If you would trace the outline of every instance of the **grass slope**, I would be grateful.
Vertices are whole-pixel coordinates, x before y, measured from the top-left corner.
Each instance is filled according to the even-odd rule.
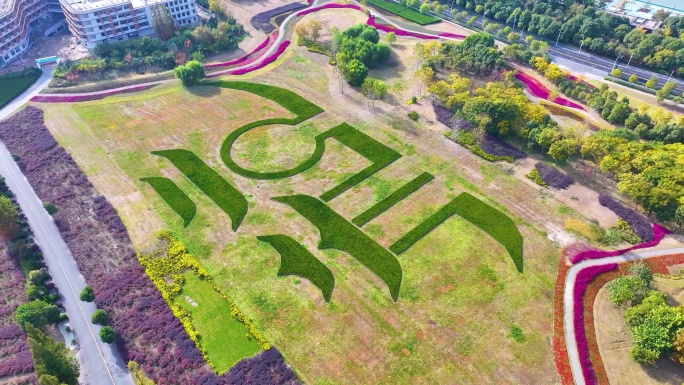
[[[335,212],[319,199],[304,195],[295,195],[272,198],[276,201],[287,204],[303,216],[319,229],[321,240],[319,244],[319,249],[334,249],[346,252],[372,271],[386,283],[393,299],[397,301],[401,284],[402,274],[401,266],[395,257],[376,242]]]
[[[42,72],[36,68],[31,68],[31,69],[17,73],[11,73],[0,77],[0,108],[4,107],[7,104],[22,93],[37,81],[41,77]]]
[[[221,298],[220,294],[216,292],[209,282],[201,279],[192,271],[188,271],[183,274],[184,282],[181,292],[172,300],[191,314],[192,322],[201,339],[203,349],[217,372],[222,373],[231,368],[235,363],[244,358],[253,356],[261,351],[259,344],[254,338],[247,338],[245,325],[232,317],[230,304]]]
[[[467,193],[462,193],[427,219],[421,223],[389,247],[392,252],[399,254],[406,250],[454,214],[457,214],[493,237],[507,250],[519,272],[523,272],[522,236],[512,220],[498,210]]]
[[[377,0],[368,0],[368,3],[379,8],[421,25],[425,25],[440,22],[442,19],[429,15],[423,14],[416,10],[391,1]]]
[[[257,236],[258,240],[269,243],[281,255],[281,263],[277,276],[295,275],[306,279],[320,289],[326,302],[329,302],[334,288],[334,277],[331,271],[302,245],[293,239],[285,235],[279,235]]]
[[[141,178],[140,180],[148,183],[162,198],[184,221],[184,227],[187,227],[192,220],[196,213],[196,205],[174,182],[166,178],[160,177],[150,177],[146,178]]]
[[[407,197],[434,178],[434,176],[429,173],[425,172],[404,185],[382,200],[370,208],[353,219],[351,222],[358,226],[362,226],[381,214],[393,206]]]
[[[236,231],[247,212],[248,206],[247,201],[243,194],[229,183],[214,170],[193,153],[186,150],[176,149],[172,150],[151,151],[152,154],[167,158],[201,190],[221,208],[225,212],[230,216],[232,223],[232,229]]]

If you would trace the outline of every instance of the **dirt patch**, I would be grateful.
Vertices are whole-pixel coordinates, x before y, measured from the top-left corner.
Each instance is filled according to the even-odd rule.
[[[187,295],[185,295],[185,298],[186,302],[187,302],[194,307],[198,307],[198,305],[196,301],[189,296]]]

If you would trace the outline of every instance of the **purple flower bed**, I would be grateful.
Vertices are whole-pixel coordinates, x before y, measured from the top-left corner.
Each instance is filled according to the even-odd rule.
[[[653,232],[650,223],[647,218],[632,209],[628,208],[604,194],[599,194],[599,203],[612,211],[629,224],[631,228],[643,241],[648,242],[653,239]]]
[[[632,250],[656,246],[662,239],[666,235],[672,233],[668,230],[660,225],[653,223],[652,240],[623,249],[614,251],[592,250],[581,252],[572,257],[571,261],[573,264],[583,260],[592,259],[598,259],[606,257],[621,255]]]
[[[214,63],[203,66],[206,68],[222,67],[229,66],[239,64],[247,61],[250,56],[264,48],[271,42],[271,37],[269,34],[264,41],[257,46],[257,47],[247,54],[237,59],[231,61],[219,63]],[[274,40],[277,35],[277,33],[274,37]]]
[[[234,75],[240,75],[244,74],[260,69],[273,62],[281,55],[290,44],[290,40],[286,40],[281,43],[277,50],[272,54],[262,60],[260,63],[253,67],[239,69],[229,72],[229,74]]]
[[[53,215],[59,230],[86,281],[94,289],[97,305],[111,314],[110,323],[118,333],[116,343],[124,361],[135,360],[157,385],[187,384],[191,385],[222,384],[292,384],[297,382],[291,369],[283,363],[274,365],[274,356],[281,357],[276,350],[262,352],[219,377],[210,368],[178,320],[173,314],[138,262],[126,230],[112,206],[92,185],[69,154],[53,140],[43,121],[43,113],[40,109],[30,106],[0,123],[0,138],[12,153],[20,157],[19,165],[41,200],[54,203],[60,210]],[[240,373],[251,373],[246,379],[253,382],[239,381]]]
[[[324,5],[304,10],[297,13],[295,16],[300,17],[319,10],[324,9],[354,9],[359,11],[363,11],[362,7],[352,4],[331,4],[329,3]]]
[[[522,72],[518,72],[516,75],[516,78],[525,84],[528,88],[532,94],[540,98],[547,99],[550,93],[548,89],[542,84],[537,80],[530,76]],[[581,110],[585,110],[582,106],[578,104],[561,97],[557,97],[553,102],[557,104]]]
[[[102,99],[102,98],[118,94],[142,91],[153,87],[158,84],[149,84],[147,85],[140,85],[129,88],[101,91],[80,95],[58,94],[38,94],[31,98],[30,101],[35,102],[51,103],[74,102],[78,102]]]
[[[263,12],[259,13],[255,15],[250,19],[250,23],[253,27],[266,33],[272,32],[275,28],[270,22],[270,19],[278,15],[288,12],[293,11],[307,7],[307,4],[297,3],[295,2]]]
[[[573,322],[577,347],[583,375],[586,384],[595,384],[596,380],[590,359],[588,345],[585,332],[584,318],[583,299],[588,285],[595,277],[601,274],[612,270],[616,268],[618,264],[614,263],[600,266],[592,266],[582,269],[577,275],[573,291]]]
[[[438,39],[439,37],[437,36],[418,33],[402,29],[396,28],[397,27],[381,24],[377,24],[373,16],[370,16],[367,21],[367,25],[371,26],[377,29],[388,33],[393,32],[398,36],[414,37],[424,39]]]
[[[499,156],[506,156],[511,157],[515,159],[522,159],[527,157],[526,153],[517,149],[515,147],[496,136],[487,134],[484,139],[481,143],[479,143],[481,149],[485,152],[492,155]]]
[[[535,163],[535,167],[539,173],[542,180],[549,186],[560,189],[564,189],[568,187],[574,183],[574,180],[569,176],[554,167],[550,166],[540,162]]]

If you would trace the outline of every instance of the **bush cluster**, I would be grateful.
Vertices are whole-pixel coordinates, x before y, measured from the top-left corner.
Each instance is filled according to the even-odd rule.
[[[554,167],[545,164],[541,162],[537,162],[535,165],[535,169],[538,170],[539,175],[545,184],[552,187],[560,189],[564,189],[568,187],[574,183],[574,180],[569,176],[560,171]]]
[[[652,227],[649,221],[642,215],[631,209],[624,206],[607,195],[601,194],[599,197],[599,203],[603,206],[611,210],[621,218],[626,221],[637,236],[641,238],[645,242],[650,242],[654,236]]]
[[[495,155],[485,152],[477,143],[472,133],[465,131],[461,131],[456,133],[448,133],[447,136],[450,139],[460,144],[465,147],[469,150],[474,154],[486,160],[493,162],[501,161],[505,161],[511,163],[515,160],[512,156],[503,156]]]
[[[541,177],[537,168],[533,168],[529,173],[525,175],[526,177],[542,187],[546,187],[548,186],[543,180]]]

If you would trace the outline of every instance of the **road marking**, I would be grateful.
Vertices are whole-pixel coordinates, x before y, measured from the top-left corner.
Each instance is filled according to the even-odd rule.
[[[38,224],[46,237],[50,247],[55,255],[66,280],[72,293],[76,299],[77,306],[86,323],[87,328],[93,338],[96,347],[100,356],[101,357],[112,384],[116,384],[107,364],[106,360],[101,350],[97,340],[90,326],[89,321],[80,303],[80,299],[76,294],[72,284],[50,238],[48,234],[40,220],[38,220]],[[24,198],[31,211],[35,211],[28,198],[25,194],[21,186],[8,167],[6,163],[2,162],[5,169],[10,177],[18,187],[19,192]],[[61,235],[57,229],[57,233],[61,236]],[[9,150],[7,150],[8,154]]]

